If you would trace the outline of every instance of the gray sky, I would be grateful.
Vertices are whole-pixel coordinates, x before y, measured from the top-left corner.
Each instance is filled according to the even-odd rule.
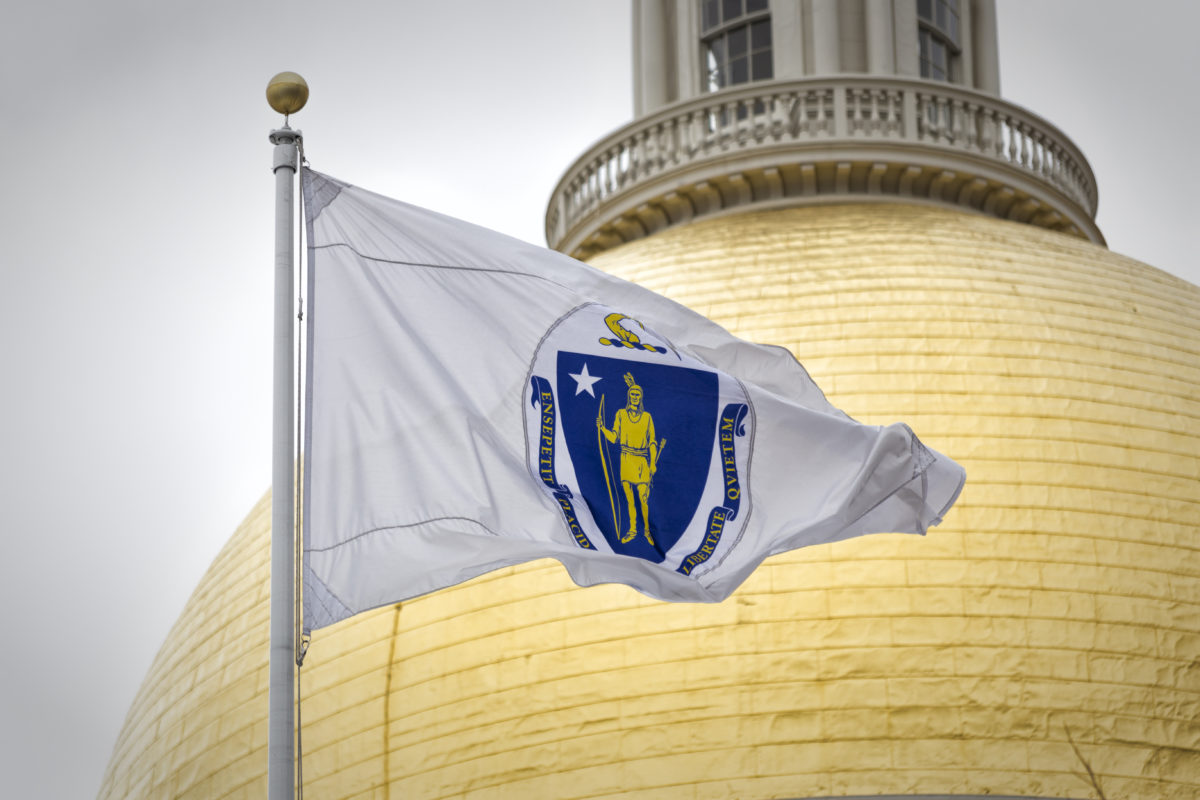
[[[2,241],[0,444],[1,607],[8,611],[0,655],[0,774],[11,797],[94,797],[124,715],[158,647],[211,558],[269,484],[273,185],[268,131],[279,123],[262,96],[269,76],[287,68],[304,74],[313,90],[309,106],[296,117],[312,166],[352,183],[541,243],[544,203],[563,169],[591,142],[631,118],[629,0],[293,2],[106,0],[49,0],[7,8],[0,32],[0,230]],[[1100,189],[1099,223],[1113,248],[1200,284],[1200,266],[1193,254],[1200,174],[1188,134],[1200,129],[1194,76],[1200,74],[1191,35],[1200,25],[1200,4],[1158,0],[1133,7],[1113,0],[999,0],[1003,95],[1054,122],[1080,146],[1095,169]]]

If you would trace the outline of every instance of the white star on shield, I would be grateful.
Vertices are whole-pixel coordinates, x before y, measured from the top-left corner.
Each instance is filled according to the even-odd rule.
[[[575,380],[577,385],[575,394],[577,395],[585,391],[594,398],[593,384],[602,379],[601,377],[594,377],[589,374],[586,361],[580,373],[569,373],[570,377]]]

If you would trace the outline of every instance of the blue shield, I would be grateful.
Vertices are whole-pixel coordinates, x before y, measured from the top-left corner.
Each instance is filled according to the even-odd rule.
[[[579,490],[605,538],[616,552],[660,563],[691,522],[702,499],[712,458],[718,416],[719,377],[712,371],[558,351],[556,380],[563,433],[579,485]],[[648,442],[628,440],[628,433],[616,435],[616,416],[630,400],[625,374],[629,374],[642,391],[642,413],[650,416],[657,452],[645,446]],[[641,495],[646,492],[650,537],[646,537]],[[596,424],[599,417],[617,441],[609,441]],[[656,455],[656,469],[650,477],[643,468]],[[631,520],[635,523],[636,535],[628,539]],[[647,423],[638,418],[643,433]]]

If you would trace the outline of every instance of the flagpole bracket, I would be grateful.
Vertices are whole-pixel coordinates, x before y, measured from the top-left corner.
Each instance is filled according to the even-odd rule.
[[[275,145],[273,166],[272,171],[276,172],[281,168],[286,167],[295,172],[297,164],[297,148],[302,141],[302,132],[286,126],[280,129],[272,130],[269,137],[271,143]]]

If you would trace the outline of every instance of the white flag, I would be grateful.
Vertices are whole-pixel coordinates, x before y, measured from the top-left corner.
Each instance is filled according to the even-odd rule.
[[[304,623],[317,629],[364,610],[431,592],[503,566],[546,557],[558,559],[580,586],[617,581],[664,601],[722,601],[770,554],[874,532],[925,532],[952,505],[965,479],[961,466],[923,446],[906,425],[863,426],[833,407],[787,350],[745,342],[679,304],[552,251],[359,189],[306,169],[303,178],[309,225],[309,353],[304,522]]]

